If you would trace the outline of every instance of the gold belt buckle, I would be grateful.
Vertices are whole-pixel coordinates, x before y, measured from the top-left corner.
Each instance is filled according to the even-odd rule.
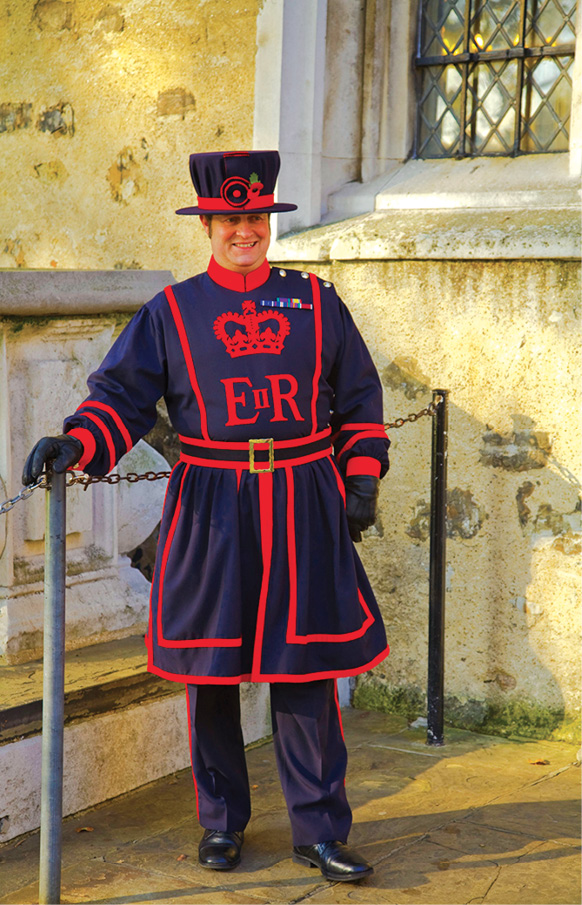
[[[274,471],[274,442],[272,438],[267,438],[263,439],[249,439],[249,469],[250,473],[257,474],[272,472]],[[268,451],[269,455],[268,462],[263,464],[267,467],[256,467],[255,458],[255,444],[268,444]]]

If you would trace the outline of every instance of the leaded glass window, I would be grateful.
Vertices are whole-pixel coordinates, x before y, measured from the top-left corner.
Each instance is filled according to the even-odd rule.
[[[421,0],[416,61],[419,86],[418,114],[414,156],[423,158],[485,156],[512,156],[525,153],[559,152],[568,150],[574,52],[576,0]]]

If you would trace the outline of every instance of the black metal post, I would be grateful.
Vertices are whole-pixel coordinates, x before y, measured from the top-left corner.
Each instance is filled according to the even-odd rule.
[[[444,714],[444,640],[446,561],[446,502],[447,480],[448,391],[438,389],[433,392],[434,404],[441,396],[433,421],[432,444],[431,483],[430,556],[429,599],[428,677],[427,690],[427,745],[440,746],[444,744],[443,730]]]
[[[39,905],[60,905],[61,875],[64,708],[65,591],[66,563],[66,475],[49,472],[50,489],[46,493],[44,632],[42,738],[41,817],[40,836]]]

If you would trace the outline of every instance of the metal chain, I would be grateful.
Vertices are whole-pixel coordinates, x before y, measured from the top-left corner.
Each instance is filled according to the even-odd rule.
[[[116,473],[103,476],[77,475],[68,472],[66,478],[66,486],[72,486],[79,483],[86,491],[91,484],[104,483],[111,485],[115,485],[123,481],[130,483],[136,483],[142,481],[152,481],[170,478],[171,471],[164,471],[158,472],[148,471],[141,474],[130,472],[124,476]],[[393,422],[384,424],[386,429],[400,428],[407,423],[413,423],[424,416],[434,416],[439,405],[443,401],[443,397],[439,396],[426,407],[417,413],[413,413],[404,418],[398,418]],[[47,488],[48,484],[45,473],[33,484],[24,488],[14,497],[0,504],[0,515],[5,514],[11,510],[17,502],[26,499],[36,490],[42,487]]]
[[[155,471],[148,471],[142,474],[139,474],[131,472],[126,475],[120,475],[115,473],[103,476],[90,476],[85,474],[77,476],[71,474],[67,474],[67,486],[71,486],[75,484],[81,484],[85,491],[91,484],[101,483],[105,483],[113,485],[125,481],[132,483],[136,483],[144,480],[149,481],[153,481],[170,477],[172,471],[153,472]]]
[[[400,428],[407,423],[413,423],[424,416],[428,416],[432,417],[436,414],[438,407],[443,401],[443,396],[439,396],[426,407],[417,413],[413,413],[404,418],[398,418],[393,422],[383,424],[386,429]]]
[[[9,512],[14,507],[16,503],[29,497],[36,490],[41,487],[46,487],[46,476],[43,474],[35,483],[27,487],[25,487],[14,497],[4,502],[0,505],[0,515]]]

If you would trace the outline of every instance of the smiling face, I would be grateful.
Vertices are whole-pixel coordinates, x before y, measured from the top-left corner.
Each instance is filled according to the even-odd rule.
[[[217,263],[225,268],[242,274],[246,274],[258,268],[264,262],[270,241],[270,225],[267,213],[233,213],[231,214],[214,214],[210,222],[204,214],[200,218],[204,229],[210,239],[213,256]]]

